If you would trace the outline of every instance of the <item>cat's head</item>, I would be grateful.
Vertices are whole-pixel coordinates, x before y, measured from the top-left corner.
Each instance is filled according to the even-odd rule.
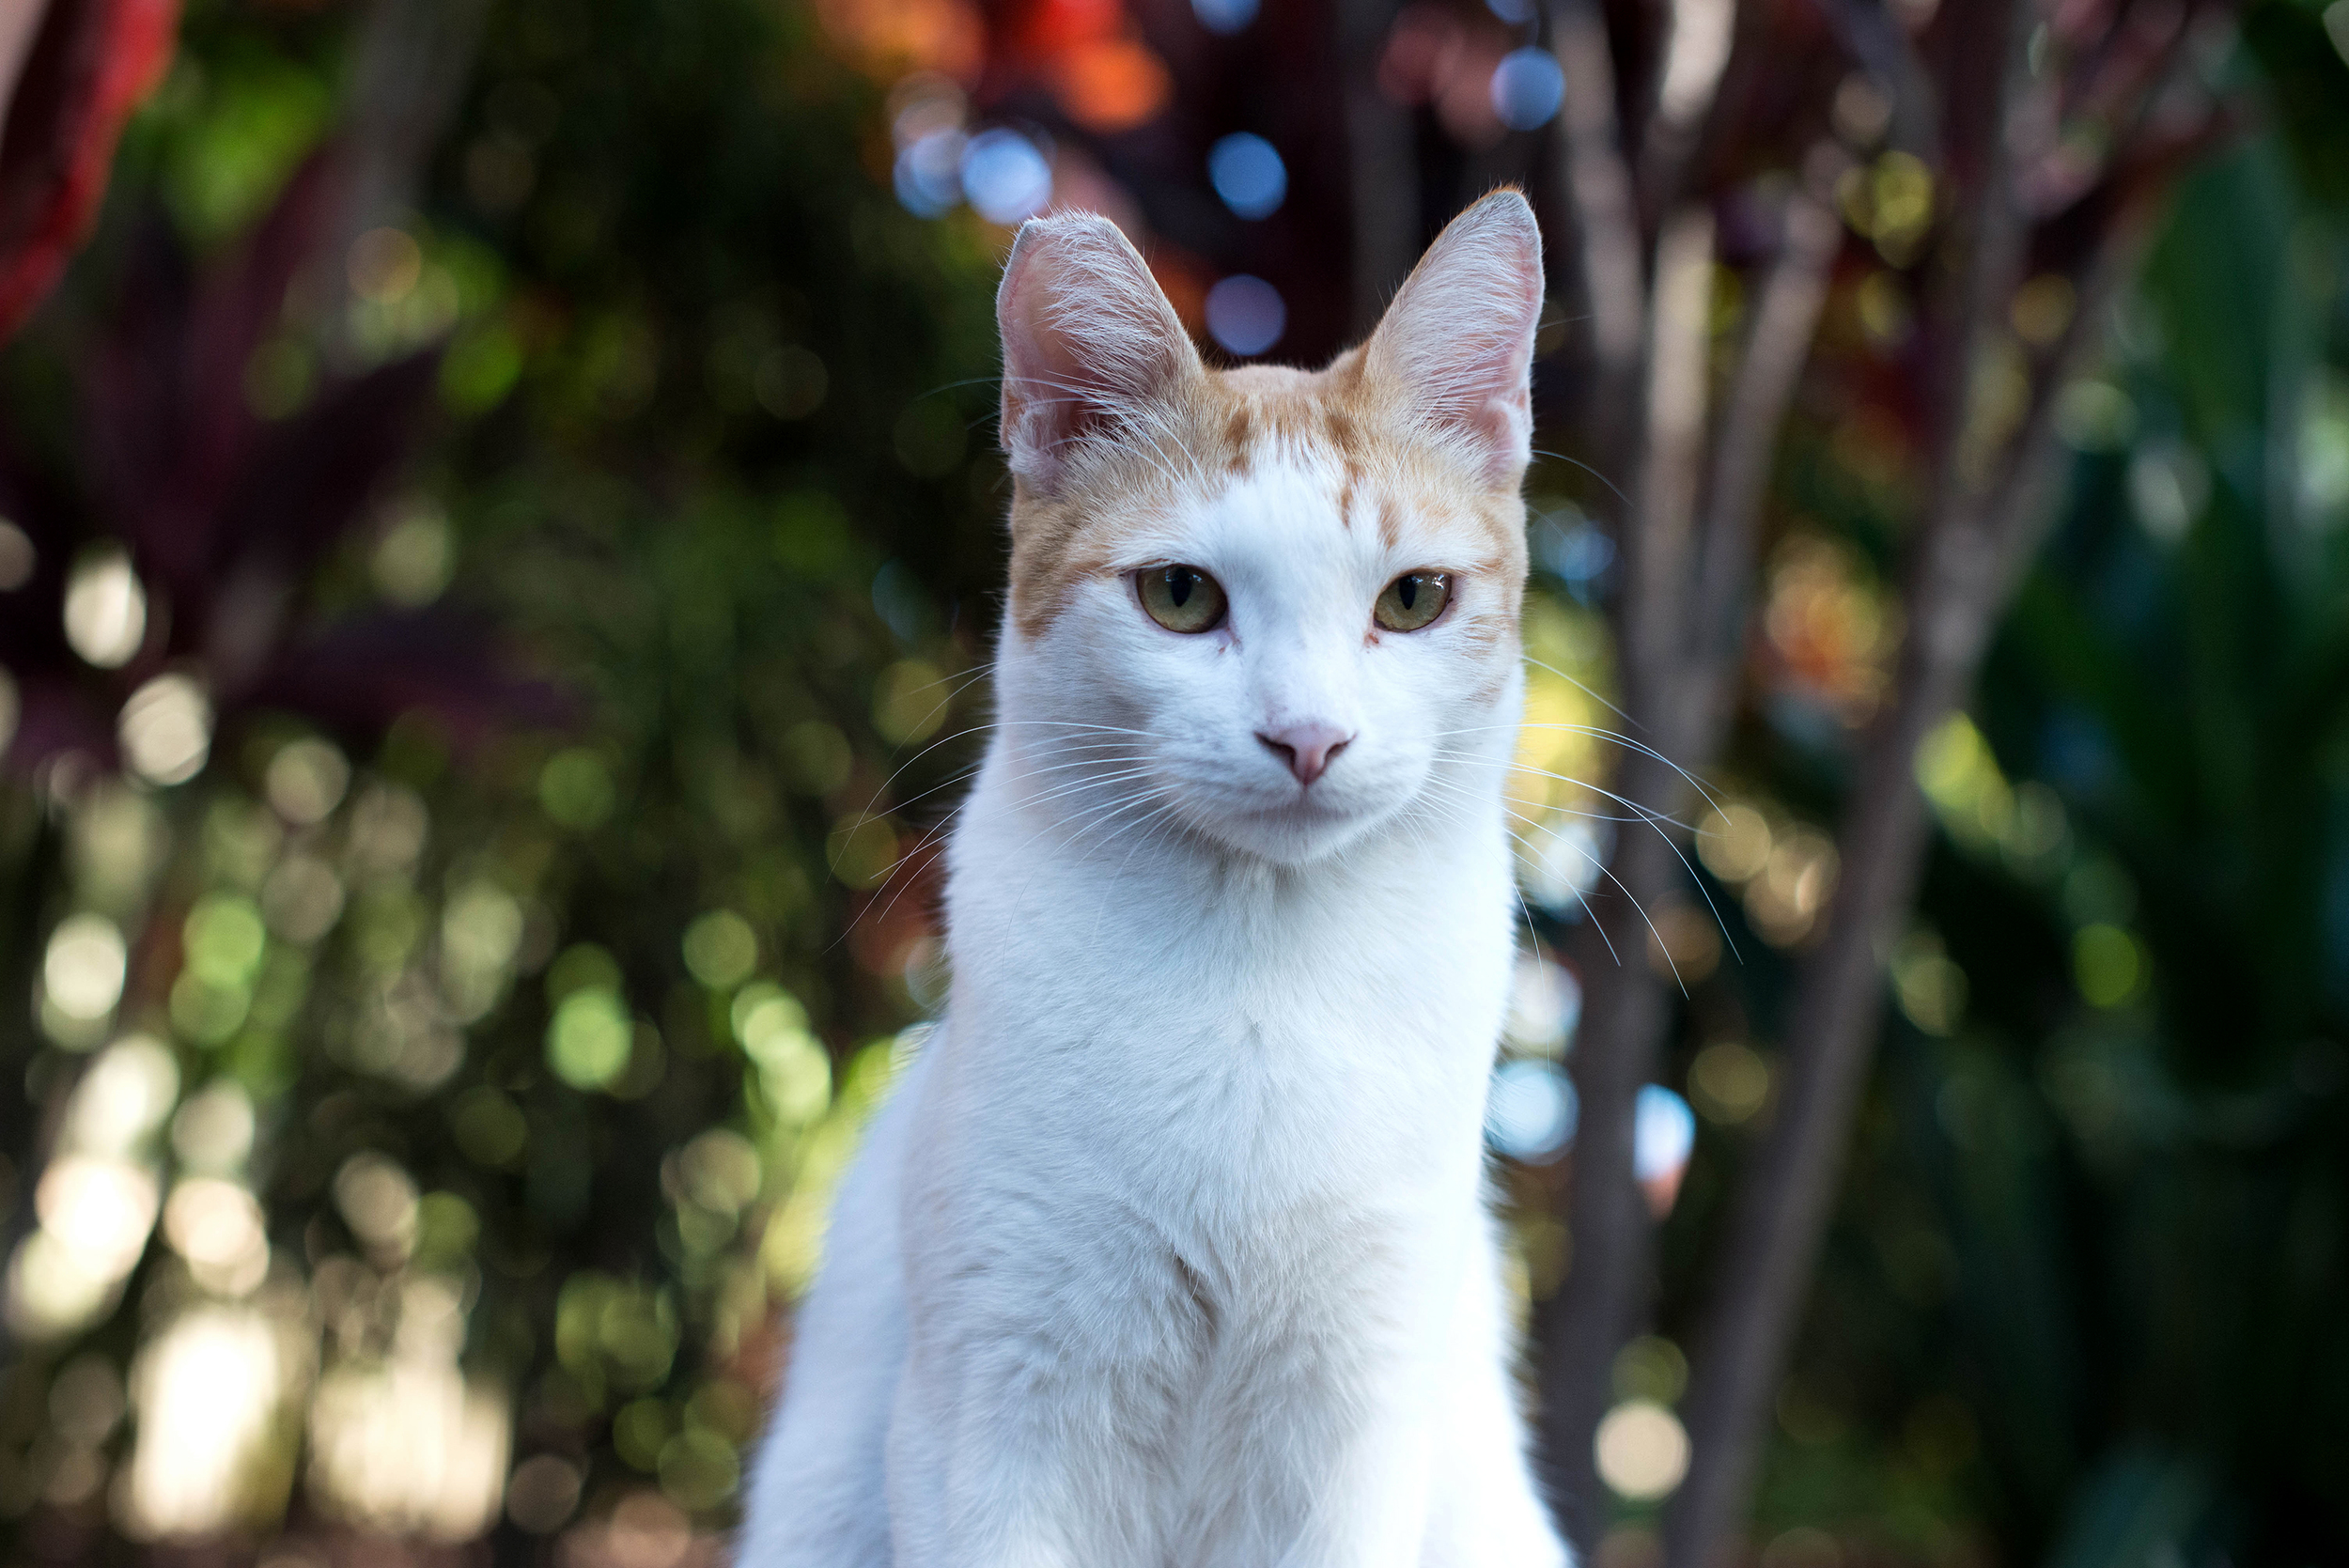
[[[1530,358],[1543,293],[1538,228],[1522,195],[1503,190],[1461,213],[1424,256],[1369,340],[1315,373],[1270,366],[1207,369],[1134,247],[1106,219],[1071,213],[1029,222],[1014,244],[997,301],[1005,361],[1001,427],[1014,483],[1010,613],[999,663],[1008,739],[1034,759],[1032,798],[1104,822],[1103,837],[1175,827],[1230,849],[1292,865],[1328,854],[1505,753],[1519,695],[1518,614],[1526,562],[1520,482],[1530,456]]]

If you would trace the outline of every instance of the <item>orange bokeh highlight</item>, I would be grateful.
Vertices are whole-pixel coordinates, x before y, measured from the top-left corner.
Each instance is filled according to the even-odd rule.
[[[1439,122],[1455,141],[1471,148],[1491,146],[1504,132],[1491,102],[1491,78],[1511,43],[1490,18],[1482,16],[1470,24],[1451,9],[1424,3],[1408,6],[1395,20],[1379,62],[1377,78],[1380,91],[1392,101],[1407,106],[1433,104]]]
[[[1121,0],[1034,0],[1009,28],[1008,49],[1014,58],[1041,59],[1052,57],[1083,43],[1119,36],[1127,31],[1127,16]]]
[[[1053,68],[1055,96],[1073,121],[1096,133],[1113,133],[1134,129],[1157,116],[1172,99],[1173,81],[1160,57],[1135,38],[1118,37],[1085,40],[1062,51]]]
[[[986,59],[986,28],[978,10],[965,0],[817,0],[817,16],[835,43],[869,74],[888,79],[913,70],[931,70],[967,85],[976,83]]]

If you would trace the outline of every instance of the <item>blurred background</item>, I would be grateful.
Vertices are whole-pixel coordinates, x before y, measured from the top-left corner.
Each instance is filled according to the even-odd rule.
[[[932,856],[984,724],[1004,556],[990,290],[1016,222],[1055,205],[1115,217],[1211,353],[1315,363],[1358,335],[1446,217],[1496,182],[1521,183],[1544,218],[1554,286],[1538,347],[1528,722],[1516,777],[1526,940],[1489,1122],[1552,1483],[1578,1541],[1604,1567],[2319,1564],[2349,1551],[2349,0],[24,0],[0,23],[0,1556],[20,1563],[690,1565],[720,1560],[839,1170],[943,987]]]

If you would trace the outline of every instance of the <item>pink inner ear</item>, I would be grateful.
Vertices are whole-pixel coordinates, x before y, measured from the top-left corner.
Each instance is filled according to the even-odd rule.
[[[1430,426],[1466,438],[1476,448],[1487,479],[1498,486],[1515,484],[1531,456],[1530,365],[1544,290],[1539,233],[1529,206],[1513,191],[1488,196],[1454,220],[1406,282],[1371,341],[1370,359],[1378,372],[1397,381]]]
[[[1531,459],[1532,420],[1530,384],[1522,384],[1513,393],[1487,398],[1475,412],[1463,415],[1461,422],[1487,455],[1486,473],[1492,484],[1514,484]],[[1525,378],[1530,383],[1530,355]]]
[[[1101,409],[1084,388],[1082,361],[1072,351],[1067,336],[1050,320],[1039,261],[1006,274],[999,304],[1004,361],[1001,439],[1016,474],[1038,481],[1048,476],[1062,447],[1101,423]]]
[[[1014,247],[997,300],[1004,359],[1001,438],[1014,474],[1049,489],[1074,446],[1163,391],[1171,380],[1199,368],[1194,349],[1139,255],[1109,221],[1091,214],[1066,214],[1024,225]]]

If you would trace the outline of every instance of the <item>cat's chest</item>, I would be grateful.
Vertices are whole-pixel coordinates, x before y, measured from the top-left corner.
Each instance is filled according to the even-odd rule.
[[[1327,912],[1246,922],[1194,908],[1129,917],[1112,939],[1053,940],[1050,932],[1032,927],[1026,941],[1002,943],[972,987],[957,987],[957,1005],[1039,1070],[1127,1100],[1137,1094],[1164,1107],[1198,1099],[1246,1120],[1252,1101],[1284,1101],[1308,1115],[1322,1105],[1361,1104],[1386,1094],[1420,1095],[1465,1068],[1480,1076],[1492,1049],[1505,993],[1509,954],[1505,925],[1467,912],[1452,920],[1335,919]]]
[[[950,891],[951,1018],[959,1062],[951,1120],[976,1143],[972,1167],[1002,1172],[1016,1199],[1051,1212],[1088,1204],[1154,1216],[1172,1230],[1282,1235],[1281,1219],[1342,1192],[1380,1203],[1427,1183],[1471,1184],[1486,1075],[1498,1034],[1513,955],[1506,859],[1498,835],[1404,876],[1327,875],[1284,886],[1270,877],[1182,879],[1117,865],[1104,877],[1077,867],[967,856]]]
[[[973,1111],[1001,1140],[997,1156],[1013,1168],[1081,1166],[1084,1179],[1053,1187],[1053,1204],[1088,1192],[1112,1208],[1129,1206],[1189,1236],[1243,1235],[1277,1248],[1283,1236],[1326,1233],[1329,1215],[1287,1224],[1334,1201],[1377,1203],[1461,1175],[1461,1149],[1473,1150],[1505,984],[1507,953],[1480,952],[1472,941],[1308,940],[1294,932],[1250,947],[1193,928],[1140,965],[1103,961],[1115,948],[1063,955],[1028,977],[956,987],[955,1032],[971,1049]]]
[[[1043,1036],[1135,1044],[1205,1032],[1233,1046],[1252,1039],[1304,1051],[1388,1036],[1427,1038],[1488,1032],[1498,1018],[1513,947],[1506,863],[1498,846],[1408,886],[1389,878],[1283,891],[1241,877],[1168,887],[1039,869],[1015,886],[956,887],[952,940],[957,1001]]]

